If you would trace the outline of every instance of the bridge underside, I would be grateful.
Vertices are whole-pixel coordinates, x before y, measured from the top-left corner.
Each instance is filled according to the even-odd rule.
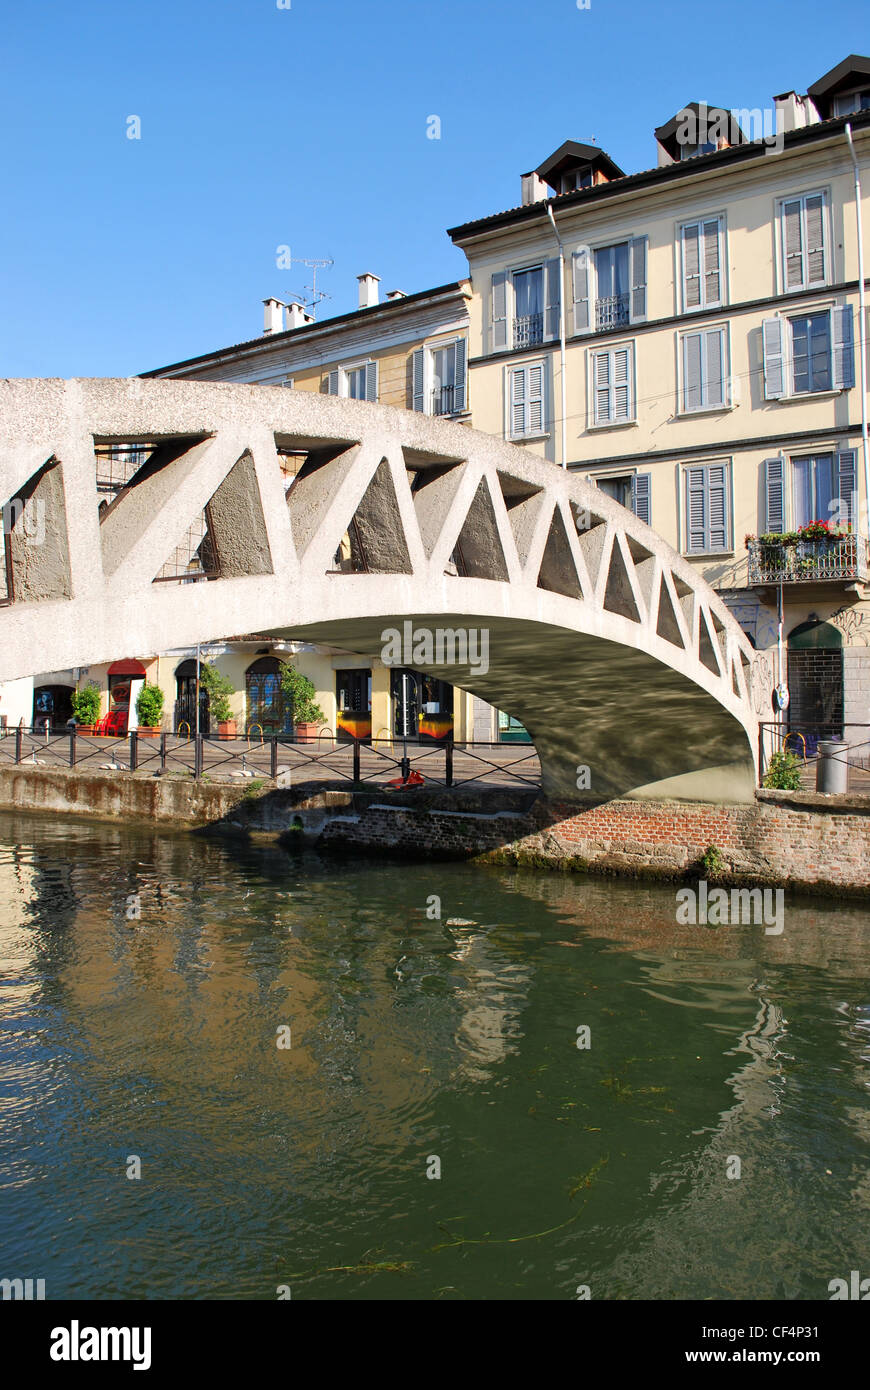
[[[482,629],[489,633],[488,668],[485,672],[469,664],[426,662],[425,673],[447,680],[519,719],[530,734],[540,756],[544,791],[551,796],[578,799],[578,767],[589,767],[591,795],[724,802],[752,802],[756,783],[753,754],[745,728],[711,695],[643,651],[598,637],[539,623],[455,613],[415,614],[415,629]],[[380,618],[333,621],[275,629],[275,636],[331,646],[370,658],[381,657],[386,627],[402,628],[402,619]]]

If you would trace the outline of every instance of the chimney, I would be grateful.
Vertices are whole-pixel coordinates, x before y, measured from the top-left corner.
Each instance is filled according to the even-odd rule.
[[[283,303],[275,298],[268,298],[263,301],[264,307],[264,323],[263,334],[268,335],[284,331],[283,312],[285,307]]]
[[[386,293],[386,300],[391,301],[397,300],[406,297],[406,294],[403,290],[395,289]]]
[[[370,273],[365,273],[357,277],[359,284],[359,309],[377,306],[379,302],[379,296],[378,287],[380,282],[378,277]]]
[[[521,200],[523,207],[546,199],[548,195],[546,184],[534,170],[521,176]]]
[[[307,311],[303,305],[295,301],[293,301],[286,306],[286,315],[287,329],[290,330],[304,327],[314,322],[314,316]]]

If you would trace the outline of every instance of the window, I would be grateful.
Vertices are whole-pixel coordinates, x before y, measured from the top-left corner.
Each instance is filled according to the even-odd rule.
[[[680,143],[679,148],[681,161],[697,156],[715,152],[717,145],[715,142],[707,141],[693,144],[688,144]]]
[[[651,473],[633,473],[616,476],[595,478],[598,489],[631,511],[647,524],[651,524],[650,494],[651,490]]]
[[[723,244],[724,240],[722,219],[717,217],[684,224],[680,230],[680,239],[683,310],[700,309],[719,306],[723,301]]]
[[[825,310],[790,316],[779,316],[763,321],[762,328],[765,398],[769,400],[824,391],[850,389],[854,384],[854,365],[852,311],[850,304]]]
[[[824,193],[818,192],[781,200],[779,207],[782,284],[784,290],[802,289],[827,283],[828,276],[826,242],[826,210]]]
[[[716,327],[682,335],[680,352],[682,379],[680,409],[683,413],[724,407],[730,403],[727,383],[728,365],[728,340],[726,327]]]
[[[541,436],[547,433],[546,413],[544,396],[546,371],[545,363],[542,361],[509,368],[506,373],[506,393],[507,411],[506,434],[508,438],[515,439]]]
[[[281,663],[273,657],[264,657],[253,662],[246,671],[246,707],[248,727],[259,725],[264,735],[289,732],[292,716],[292,709],[285,705],[281,681]]]
[[[815,520],[828,520],[853,523],[857,512],[857,452],[853,449],[787,458],[782,455],[765,460],[765,507],[764,530],[770,534],[799,529]]]
[[[493,274],[491,284],[491,311],[490,342],[492,351],[533,346],[559,337],[560,297],[560,268],[558,259],[554,258],[538,264],[509,271],[500,271]]]
[[[630,422],[634,420],[634,393],[633,380],[634,356],[633,343],[623,347],[591,353],[591,374],[592,422],[595,426]]]
[[[684,471],[684,499],[686,538],[685,552],[689,554],[731,551],[731,466],[730,462],[686,467]]]
[[[612,330],[646,319],[647,237],[637,237],[595,249],[581,248],[572,255],[572,268],[575,333]],[[590,314],[590,301],[594,310]]]
[[[870,108],[870,88],[855,92],[842,94],[834,97],[833,110],[834,116],[841,116],[865,110]]]
[[[358,400],[376,402],[378,394],[378,362],[369,361],[351,366],[335,368],[329,372],[327,382],[327,393]]]
[[[436,347],[416,349],[412,356],[412,390],[414,410],[437,416],[463,413],[467,407],[466,361],[467,351],[465,338],[461,338]]]

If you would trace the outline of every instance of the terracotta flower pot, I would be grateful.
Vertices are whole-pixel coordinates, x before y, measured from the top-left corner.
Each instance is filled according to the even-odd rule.
[[[315,722],[307,722],[303,721],[295,724],[295,740],[300,743],[312,743],[316,742],[319,725]]]
[[[218,732],[219,738],[232,738],[236,737],[237,731],[237,722],[234,720],[228,720],[218,722]]]
[[[161,726],[144,726],[140,725],[136,731],[139,737],[148,737],[155,738],[160,736],[161,732]]]

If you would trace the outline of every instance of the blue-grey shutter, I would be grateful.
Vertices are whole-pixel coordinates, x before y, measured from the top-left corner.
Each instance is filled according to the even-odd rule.
[[[848,389],[854,386],[853,315],[852,306],[848,304],[831,308],[832,379],[833,389]]]
[[[689,552],[704,551],[707,547],[707,506],[706,469],[702,467],[691,467],[686,469],[686,516],[687,548]]]
[[[544,337],[549,340],[560,337],[560,327],[561,277],[559,260],[555,258],[545,262],[544,273],[545,303],[546,307],[544,328]]]
[[[683,309],[689,309],[699,307],[701,303],[700,243],[701,235],[699,222],[684,225],[681,232],[682,250],[683,294]]]
[[[765,492],[766,506],[765,533],[779,534],[785,531],[786,522],[785,509],[785,459],[782,455],[765,459]]]
[[[857,514],[857,454],[855,449],[841,450],[836,456],[837,468],[837,483],[841,514],[846,513],[850,524],[854,527]]]
[[[327,384],[327,391],[329,395],[339,395],[339,369],[333,369],[328,373]]]
[[[702,403],[701,386],[702,336],[700,332],[685,335],[683,341],[684,396],[683,408],[686,412],[699,409]]]
[[[636,516],[647,524],[651,525],[651,474],[647,473],[633,475],[631,482],[631,503],[632,509]]]
[[[459,338],[455,345],[454,405],[454,412],[459,413],[464,412],[467,408],[467,346],[465,338]]]
[[[717,305],[721,299],[720,230],[719,218],[703,223],[704,249],[704,302],[706,306]]]
[[[509,370],[507,374],[508,428],[509,437],[519,437],[526,433],[527,370],[526,366]]]
[[[589,254],[587,249],[583,248],[572,255],[573,303],[573,321],[575,335],[589,330]]]
[[[611,422],[611,355],[607,350],[593,354],[593,394],[594,406],[593,417],[595,425]]]
[[[632,406],[631,373],[631,349],[627,347],[613,351],[612,356],[611,378],[613,393],[612,419],[619,422],[630,420],[633,414]]]
[[[825,224],[824,199],[822,193],[804,198],[806,242],[806,282],[808,286],[825,283],[825,269],[824,228]]]
[[[368,362],[365,367],[365,400],[368,402],[376,402],[378,397],[378,362]]]
[[[413,410],[417,412],[425,411],[424,388],[424,348],[419,348],[412,353],[412,388]]]
[[[546,427],[545,420],[546,415],[544,398],[545,378],[544,374],[545,370],[543,363],[529,365],[526,370],[528,386],[527,403],[527,432],[534,435],[544,433]]]
[[[632,238],[629,242],[629,261],[631,292],[631,301],[630,316],[632,321],[646,319],[647,236]]]
[[[503,349],[507,347],[507,272],[497,272],[492,275],[491,286],[491,344],[493,350]]]
[[[729,550],[729,490],[729,465],[709,465],[707,469],[708,505],[709,511],[709,549],[713,551]]]
[[[800,199],[785,201],[782,207],[784,284],[786,289],[803,287],[804,281],[802,218],[802,207]]]
[[[785,393],[783,350],[783,322],[779,317],[763,319],[762,328],[764,381],[765,399],[780,399]]]
[[[704,334],[705,344],[705,386],[703,401],[705,406],[711,407],[724,404],[724,374],[723,329],[711,329]]]

